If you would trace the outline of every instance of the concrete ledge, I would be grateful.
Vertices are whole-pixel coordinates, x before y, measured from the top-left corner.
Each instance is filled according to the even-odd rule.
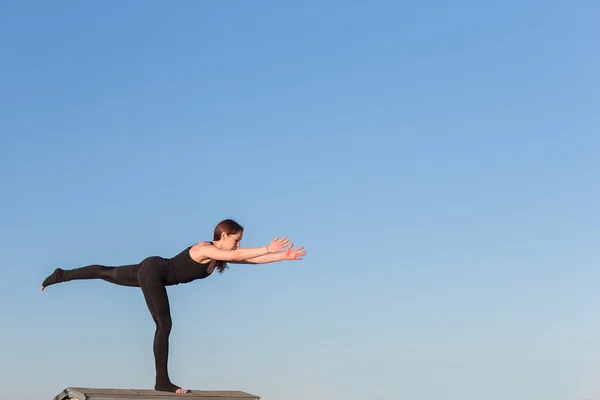
[[[92,388],[68,387],[52,399],[55,400],[160,400],[164,399],[171,400],[175,398],[181,398],[185,400],[260,400],[259,396],[254,395],[240,391],[226,390],[209,391],[205,390],[191,390],[187,393],[181,394],[144,389],[126,389]]]

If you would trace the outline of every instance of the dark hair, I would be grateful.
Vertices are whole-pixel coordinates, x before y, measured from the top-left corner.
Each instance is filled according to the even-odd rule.
[[[240,224],[235,221],[231,219],[225,219],[218,223],[215,227],[213,236],[213,240],[217,241],[220,240],[223,233],[230,234],[234,234],[238,233],[243,232],[243,228]],[[219,272],[219,273],[223,273],[228,267],[226,262],[222,260],[218,260],[216,266]]]

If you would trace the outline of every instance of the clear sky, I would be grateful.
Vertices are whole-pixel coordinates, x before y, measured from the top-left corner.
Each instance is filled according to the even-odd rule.
[[[154,326],[139,289],[118,287],[102,281],[71,282],[38,291],[42,280],[57,267],[133,264],[150,255],[172,256],[196,241],[210,240],[215,223],[233,217],[245,227],[244,247],[267,245],[275,236],[287,235],[309,252],[303,261],[256,266],[233,266],[225,274],[168,289],[174,322],[171,338],[170,372],[173,382],[190,389],[236,389],[258,394],[265,400],[463,400],[600,399],[600,78],[600,6],[597,1],[507,1],[485,4],[479,1],[267,2],[150,1],[4,1],[0,2],[0,177],[1,301],[0,382],[3,396],[31,400],[50,398],[68,386],[150,388],[153,384],[152,342]]]

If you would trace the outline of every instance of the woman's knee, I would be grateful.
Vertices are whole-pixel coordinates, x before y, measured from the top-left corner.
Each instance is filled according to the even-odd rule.
[[[172,327],[172,320],[170,316],[166,316],[164,317],[160,317],[156,319],[156,324],[157,332],[161,335],[169,335],[171,331]]]

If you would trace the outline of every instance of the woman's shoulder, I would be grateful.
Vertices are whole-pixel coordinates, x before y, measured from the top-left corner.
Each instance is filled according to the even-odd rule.
[[[212,246],[214,245],[212,241],[200,241],[190,246],[190,249],[197,249],[208,246]]]
[[[189,247],[190,258],[191,257],[197,261],[200,262],[204,261],[208,258],[203,254],[203,249],[208,248],[206,247],[214,246],[213,242],[209,241],[201,241]]]

